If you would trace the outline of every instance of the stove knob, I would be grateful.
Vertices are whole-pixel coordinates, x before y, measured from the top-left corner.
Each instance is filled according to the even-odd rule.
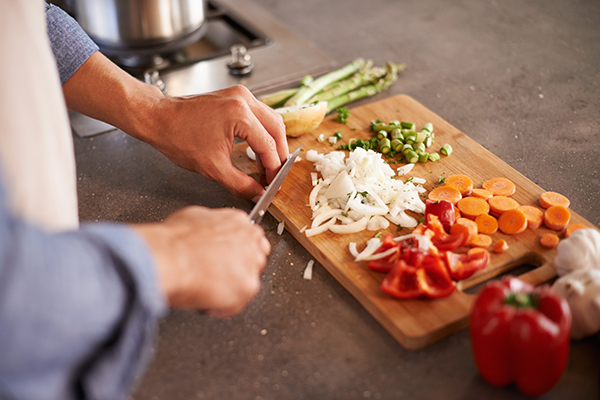
[[[230,74],[237,76],[243,76],[247,75],[251,73],[254,66],[253,62],[250,55],[247,51],[246,47],[240,44],[231,46],[231,60],[228,64]]]
[[[153,85],[157,87],[165,94],[166,94],[167,90],[166,86],[164,82],[161,78],[159,72],[156,70],[149,70],[144,72],[144,79],[145,83]]]

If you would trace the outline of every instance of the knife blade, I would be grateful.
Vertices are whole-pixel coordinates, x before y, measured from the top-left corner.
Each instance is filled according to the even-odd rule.
[[[273,199],[278,191],[287,175],[294,163],[299,153],[302,146],[299,146],[287,159],[285,163],[281,167],[278,172],[261,197],[249,214],[250,219],[255,223],[259,223],[266,212]]]

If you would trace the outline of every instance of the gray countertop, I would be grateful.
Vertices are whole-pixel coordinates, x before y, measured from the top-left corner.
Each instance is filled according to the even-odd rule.
[[[358,105],[402,93],[409,94],[543,188],[563,193],[571,199],[571,208],[598,227],[600,221],[600,3],[596,0],[469,1],[465,0],[401,1],[255,0],[293,31],[342,65],[361,55],[380,65],[390,60],[409,65],[396,84],[378,96],[353,104]],[[302,279],[302,273],[311,256],[289,233],[266,232],[273,247],[260,293],[243,314],[228,320],[216,320],[195,312],[174,311],[160,323],[160,338],[153,361],[134,394],[133,399],[396,399],[498,399],[522,397],[514,387],[493,388],[479,377],[471,353],[468,333],[465,329],[417,352],[402,348],[365,310],[362,306],[317,263],[312,281]],[[250,211],[251,202],[235,198],[215,183],[176,167],[150,146],[117,131],[92,138],[75,140],[79,182],[80,214],[83,221],[155,222],[185,205],[198,204],[210,207],[230,206]],[[600,335],[573,342],[568,365],[560,383],[542,398],[551,399],[600,399]],[[267,229],[278,222],[268,214],[261,224]]]

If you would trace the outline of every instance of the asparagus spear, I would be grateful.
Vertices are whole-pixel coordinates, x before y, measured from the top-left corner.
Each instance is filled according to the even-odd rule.
[[[316,79],[309,85],[301,88],[289,99],[286,101],[285,106],[292,106],[304,104],[317,93],[325,87],[333,82],[335,82],[345,78],[351,75],[361,68],[366,62],[364,58],[358,58],[351,63],[346,65],[339,69],[328,73]]]
[[[372,96],[386,89],[397,80],[398,65],[388,62],[386,66],[386,74],[375,83],[363,86],[353,91],[344,94],[328,101],[328,113],[348,103],[367,97]],[[403,69],[403,64],[399,67]]]
[[[327,101],[365,85],[373,83],[385,75],[386,71],[384,68],[376,67],[362,73],[359,72],[348,78],[339,82],[328,90],[320,92],[309,101]]]
[[[276,108],[283,104],[296,93],[298,92],[299,88],[288,88],[290,89],[285,89],[275,92],[262,96],[258,97],[258,101],[259,100],[269,106],[269,107]]]
[[[307,86],[314,81],[313,77],[309,75],[305,75],[301,80],[298,87],[294,88],[284,89],[279,91],[264,95],[258,98],[260,101],[273,108],[277,108],[281,106],[290,98],[302,87]]]

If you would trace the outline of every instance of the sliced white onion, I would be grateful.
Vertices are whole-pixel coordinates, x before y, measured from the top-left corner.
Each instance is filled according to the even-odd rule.
[[[367,230],[372,231],[382,230],[388,228],[390,223],[389,222],[385,217],[378,215],[376,215],[369,219],[369,220],[367,224]]]
[[[381,245],[381,240],[377,238],[372,238],[367,241],[365,249],[356,256],[355,257],[355,261],[360,261],[370,256],[378,250]]]
[[[285,223],[286,222],[282,221],[278,224],[277,230],[277,234],[281,236],[285,228]]]
[[[407,164],[403,166],[402,166],[397,169],[397,172],[399,176],[402,176],[407,174],[414,168],[415,164]]]
[[[303,274],[303,279],[307,280],[311,280],[312,278],[312,274],[314,262],[314,260],[311,260],[308,262]]]
[[[362,219],[353,223],[344,225],[330,225],[329,230],[335,233],[342,234],[354,233],[359,232],[365,230],[368,222],[368,217],[363,217]]]
[[[332,219],[325,223],[315,228],[306,229],[304,233],[308,237],[310,237],[324,232],[328,230],[330,226],[331,226],[336,223],[336,218],[332,218]]]
[[[323,212],[316,216],[313,220],[311,227],[311,229],[313,229],[319,226],[324,222],[330,219],[342,214],[342,211],[338,209],[331,209]]]
[[[248,146],[246,149],[246,153],[249,159],[253,160],[254,161],[256,160],[256,156],[254,151]]]

